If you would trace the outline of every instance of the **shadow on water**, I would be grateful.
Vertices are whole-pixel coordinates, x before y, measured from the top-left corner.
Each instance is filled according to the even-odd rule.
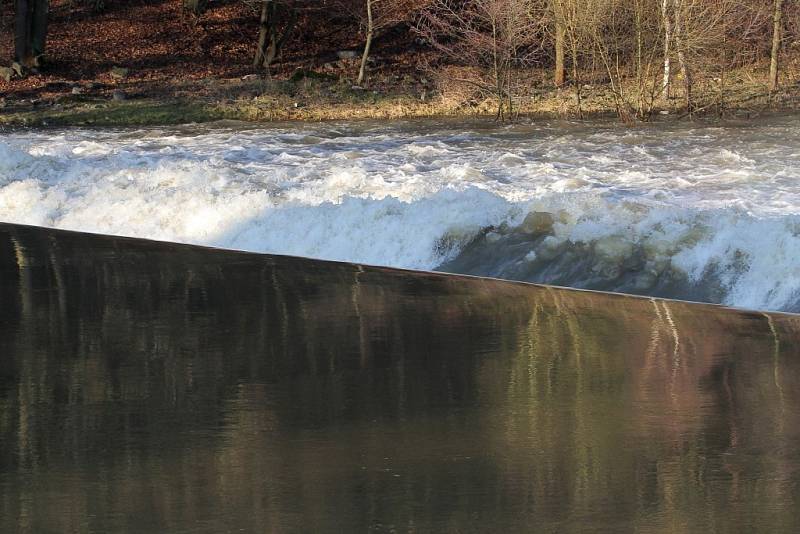
[[[710,306],[573,291],[505,282],[260,255],[0,224],[0,532],[185,532],[406,531],[797,531],[799,498],[800,317],[741,312]]]

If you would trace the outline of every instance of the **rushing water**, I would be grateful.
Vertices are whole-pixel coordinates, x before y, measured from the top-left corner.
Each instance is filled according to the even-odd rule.
[[[296,125],[263,129],[236,127],[128,130],[11,131],[0,136],[0,220],[98,232],[427,270],[435,269],[563,285],[714,302],[757,309],[800,311],[800,124],[795,116],[728,125],[659,124],[637,127],[551,123],[511,126],[421,123]]]
[[[734,311],[714,307],[428,273],[416,273],[0,225],[0,532],[568,532],[798,532],[800,517],[800,320],[798,316]]]

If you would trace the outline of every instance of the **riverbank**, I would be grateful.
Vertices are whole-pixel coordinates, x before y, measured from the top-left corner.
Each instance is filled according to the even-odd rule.
[[[205,122],[228,119],[253,122],[415,118],[426,117],[494,117],[496,104],[465,81],[486,78],[473,63],[449,60],[424,41],[408,22],[384,28],[375,38],[361,87],[355,85],[365,36],[354,18],[326,10],[300,10],[298,26],[267,73],[252,63],[259,28],[257,11],[245,2],[230,0],[213,1],[200,17],[187,14],[179,0],[156,2],[150,0],[106,1],[98,12],[85,3],[62,1],[52,2],[49,15],[47,52],[44,67],[20,77],[9,68],[14,52],[12,5],[0,5],[0,64],[7,74],[0,77],[0,126],[133,126]],[[709,117],[756,116],[767,110],[797,110],[800,106],[800,50],[789,37],[781,58],[780,91],[768,94],[769,57],[753,49],[740,61],[710,56],[695,61],[692,87],[695,115]],[[620,91],[632,107],[639,107],[633,63],[618,68],[613,89],[606,70],[590,63],[567,76],[582,81],[558,88],[553,84],[552,58],[544,51],[514,73],[515,111],[528,117],[561,118],[620,116],[633,121],[638,110],[618,109]],[[681,74],[675,69],[673,99],[657,98],[650,117],[686,118]],[[658,84],[657,68],[651,65],[649,81]]]
[[[252,122],[317,121],[367,119],[401,119],[431,117],[493,117],[495,103],[490,99],[481,99],[428,80],[423,76],[385,77],[363,88],[355,86],[345,78],[308,71],[298,70],[286,80],[268,79],[253,75],[224,79],[213,78],[156,84],[124,81],[51,82],[28,98],[5,97],[0,102],[0,125],[9,127],[30,126],[146,126],[233,120]],[[788,75],[780,90],[770,94],[766,89],[766,67],[729,72],[726,80],[713,79],[696,87],[694,115],[698,117],[754,117],[768,111],[794,111],[800,109],[800,76]],[[516,111],[522,116],[541,118],[586,118],[618,116],[617,102],[609,84],[582,85],[580,108],[577,104],[574,87],[555,88],[547,81],[548,71],[534,70],[529,73],[528,87],[515,100]],[[653,117],[687,119],[685,104],[679,93],[675,98],[658,100],[653,107]]]

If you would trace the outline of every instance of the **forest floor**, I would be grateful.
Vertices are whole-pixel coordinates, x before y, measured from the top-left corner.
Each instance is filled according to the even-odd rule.
[[[437,59],[403,27],[394,28],[377,37],[364,86],[354,86],[359,60],[356,55],[362,39],[344,17],[338,25],[314,12],[305,13],[270,75],[251,66],[258,28],[257,13],[239,0],[212,0],[206,13],[199,18],[183,13],[180,0],[108,0],[106,10],[98,15],[70,0],[52,0],[46,68],[40,73],[7,82],[0,78],[0,125],[152,125],[203,122],[226,119],[252,121],[379,119],[443,116],[493,116],[494,104],[418,66]],[[695,105],[704,116],[753,116],[768,110],[800,109],[800,57],[796,54],[785,60],[781,90],[770,95],[766,90],[767,64],[751,66],[699,81],[695,89]],[[548,117],[606,116],[618,113],[613,91],[601,78],[581,83],[582,103],[578,109],[574,87],[554,88],[548,69],[529,69],[520,74],[522,88],[514,104],[521,115]],[[13,47],[11,2],[0,3],[0,59],[0,66],[11,62]],[[656,115],[685,117],[682,98],[660,99],[653,108]]]

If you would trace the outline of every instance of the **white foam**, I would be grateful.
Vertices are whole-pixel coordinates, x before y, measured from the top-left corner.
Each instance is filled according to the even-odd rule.
[[[326,126],[263,130],[208,130],[185,133],[144,130],[138,132],[88,131],[10,133],[0,137],[0,219],[20,223],[411,268],[431,269],[457,254],[465,244],[489,226],[519,225],[529,211],[552,212],[556,221],[549,247],[569,242],[590,245],[604,263],[621,263],[634,252],[643,254],[648,265],[670,265],[700,284],[711,271],[724,289],[725,304],[768,309],[789,309],[800,300],[800,191],[798,184],[800,128],[788,120],[747,129],[685,127],[587,130],[545,126],[459,132],[423,127]],[[532,250],[525,261],[545,261]]]

